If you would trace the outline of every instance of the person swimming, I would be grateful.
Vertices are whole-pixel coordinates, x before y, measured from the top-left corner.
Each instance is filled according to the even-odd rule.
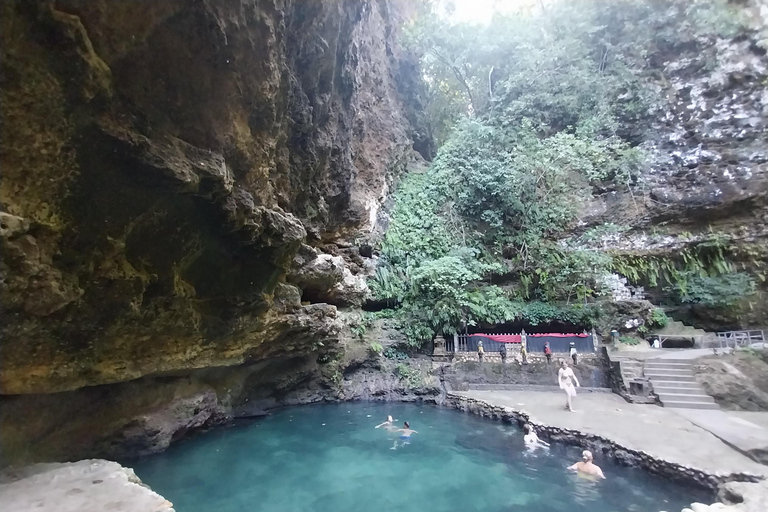
[[[386,421],[374,427],[377,429],[381,427],[384,427],[384,429],[390,432],[398,430],[395,424],[394,425],[395,420],[393,419],[391,415],[388,415]]]
[[[410,443],[410,439],[412,434],[419,433],[411,428],[409,424],[406,420],[404,423],[404,427],[395,431],[401,432],[399,439],[401,442],[401,446],[403,446]],[[394,446],[390,449],[394,450],[398,447],[398,440],[395,440]]]
[[[530,424],[525,424],[523,428],[525,433],[524,437],[524,441],[528,448],[532,450],[538,447],[549,447],[549,444],[539,439],[535,431]]]
[[[575,471],[581,474],[590,476],[602,479],[606,479],[600,467],[593,463],[593,454],[588,450],[584,450],[582,453],[582,460],[568,467],[569,470]]]

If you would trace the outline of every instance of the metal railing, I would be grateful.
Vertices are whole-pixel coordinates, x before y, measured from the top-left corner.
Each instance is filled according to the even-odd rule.
[[[717,332],[717,338],[721,349],[722,348],[728,348],[732,346],[735,348],[739,346],[748,346],[757,343],[765,343],[765,335],[763,330],[744,330],[742,331],[737,331]]]
[[[455,350],[460,352],[473,351],[477,348],[470,342],[470,338],[475,337],[480,337],[479,334],[454,334]],[[485,352],[499,352],[501,343],[487,338],[483,338],[483,347]],[[493,333],[496,335],[520,335],[520,333]]]
[[[569,337],[553,339],[549,339],[551,349],[553,353],[568,353],[570,349],[569,345],[570,341],[575,341],[578,352],[595,352],[595,347],[594,336],[590,335],[586,337]],[[473,334],[456,334],[446,339],[446,352],[470,352],[478,350],[476,341],[469,339],[475,337],[481,337],[479,333]],[[527,335],[526,347],[529,353],[544,352],[544,343],[548,339],[535,336]],[[483,347],[485,352],[499,352],[501,343],[482,337]],[[496,335],[520,335],[520,333],[492,333]]]

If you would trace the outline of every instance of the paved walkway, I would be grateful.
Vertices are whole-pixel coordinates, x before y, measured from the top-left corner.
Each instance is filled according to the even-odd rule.
[[[629,358],[641,360],[650,359],[694,360],[701,357],[710,356],[715,353],[712,348],[702,349],[651,349],[646,347],[641,348],[629,347],[623,347],[619,350],[614,350],[608,349],[608,354],[611,359],[620,358]],[[726,349],[721,349],[716,349],[718,354],[731,353]]]
[[[723,443],[708,431],[698,426],[685,417],[670,410],[654,405],[629,404],[617,395],[602,393],[580,394],[575,405],[578,411],[572,413],[564,410],[564,397],[561,393],[526,391],[465,391],[457,394],[487,401],[495,405],[506,406],[527,412],[537,422],[559,427],[573,429],[606,437],[628,448],[646,452],[658,458],[710,472],[746,472],[768,476],[768,467],[761,465]]]
[[[672,411],[714,435],[733,448],[764,464],[768,464],[768,427],[768,413],[762,412],[754,412],[749,415],[720,410],[672,409]]]

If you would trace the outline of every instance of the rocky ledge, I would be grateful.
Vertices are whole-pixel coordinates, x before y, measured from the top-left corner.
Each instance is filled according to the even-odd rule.
[[[172,503],[145,486],[132,470],[111,461],[92,459],[73,463],[37,464],[24,469],[0,474],[0,502],[5,512],[26,512],[33,510],[44,512],[101,512],[107,510],[119,512],[174,512]]]

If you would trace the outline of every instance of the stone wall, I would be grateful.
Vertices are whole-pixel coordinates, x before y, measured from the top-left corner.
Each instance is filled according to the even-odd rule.
[[[465,390],[471,388],[473,384],[509,384],[527,386],[557,386],[557,357],[553,358],[553,362],[548,365],[544,356],[536,354],[528,357],[528,364],[521,364],[514,359],[503,365],[499,359],[485,359],[482,363],[478,363],[476,353],[473,358],[469,356],[459,359],[455,359],[452,365],[443,368],[443,377],[453,390]],[[602,388],[610,388],[610,368],[605,358],[599,354],[579,354],[579,364],[572,369],[583,387]],[[496,358],[500,357],[495,353]]]

